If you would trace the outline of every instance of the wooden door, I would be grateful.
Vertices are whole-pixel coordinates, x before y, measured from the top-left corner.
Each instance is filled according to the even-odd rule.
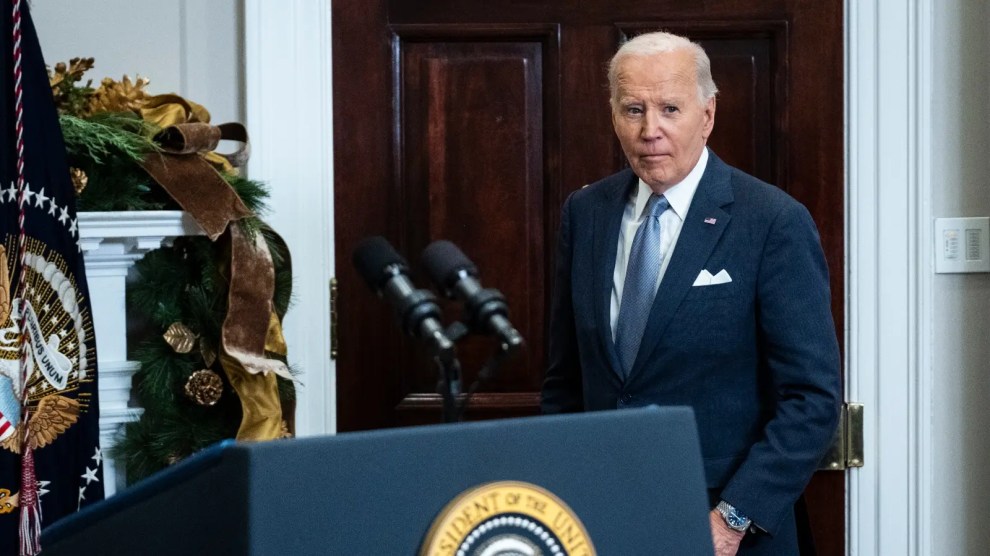
[[[385,235],[417,270],[421,250],[435,239],[451,239],[479,266],[483,285],[501,290],[509,301],[512,321],[527,340],[527,350],[473,396],[468,419],[535,415],[544,365],[555,236],[562,202],[572,190],[617,171],[625,163],[611,127],[605,73],[607,61],[625,36],[660,28],[691,37],[707,48],[720,94],[711,148],[727,162],[784,189],[807,206],[818,225],[830,267],[834,315],[840,339],[843,314],[843,70],[841,0],[731,0],[703,2],[688,0],[585,0],[579,3],[557,0],[333,0],[335,213],[339,290],[338,428],[341,432],[440,421],[442,401],[436,393],[437,371],[420,348],[402,337],[389,308],[370,294],[348,263],[356,243],[367,235]],[[820,473],[809,488],[810,511],[820,555],[843,553],[843,474]],[[469,384],[493,349],[487,338],[471,338],[457,347]],[[445,305],[447,323],[459,317],[453,306]],[[420,288],[429,286],[421,270],[415,277]]]

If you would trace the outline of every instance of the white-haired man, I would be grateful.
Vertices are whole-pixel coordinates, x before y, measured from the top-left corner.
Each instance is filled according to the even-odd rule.
[[[695,411],[712,509],[710,519],[716,554],[798,554],[793,508],[821,458],[837,424],[840,399],[839,354],[830,307],[828,272],[815,225],[806,209],[782,191],[724,163],[705,146],[714,127],[717,92],[704,49],[685,38],[666,33],[650,33],[627,41],[613,57],[608,71],[613,125],[631,167],[573,193],[563,205],[557,251],[548,366],[540,403],[547,414],[649,405],[690,405]]]

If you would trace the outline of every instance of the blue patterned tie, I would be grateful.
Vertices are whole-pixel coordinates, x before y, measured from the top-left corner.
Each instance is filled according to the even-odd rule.
[[[654,194],[648,200],[645,210],[647,216],[638,228],[633,240],[626,272],[616,330],[616,345],[625,376],[628,377],[636,357],[656,293],[656,284],[662,261],[660,250],[660,217],[670,206],[665,197]]]

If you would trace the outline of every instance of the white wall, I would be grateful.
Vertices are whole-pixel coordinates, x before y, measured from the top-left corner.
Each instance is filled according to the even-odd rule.
[[[244,122],[243,76],[243,9],[241,0],[34,0],[29,4],[48,66],[75,57],[94,57],[96,66],[86,74],[97,86],[103,77],[142,76],[151,80],[148,90],[151,94],[177,93],[206,107],[210,111],[213,123]]]
[[[990,299],[990,274],[937,274],[933,281],[933,356],[932,443],[933,453],[932,544],[936,554],[985,555],[990,547],[990,530],[985,519],[990,498]],[[933,156],[933,208],[935,217],[990,216],[990,93],[990,8],[987,3],[967,0],[939,0],[934,11],[932,132]]]

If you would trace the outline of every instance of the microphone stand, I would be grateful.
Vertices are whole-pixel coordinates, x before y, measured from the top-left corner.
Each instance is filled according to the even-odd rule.
[[[461,421],[461,414],[457,409],[456,398],[461,395],[460,363],[456,358],[445,360],[438,357],[435,359],[440,370],[441,379],[438,383],[438,391],[440,392],[443,402],[443,419],[444,423],[451,423]]]
[[[440,380],[437,385],[437,390],[441,395],[443,403],[443,419],[445,423],[457,422],[462,420],[462,412],[458,410],[456,400],[461,394],[461,365],[455,355],[455,351],[452,349],[435,354],[434,359],[439,369]],[[445,329],[445,334],[452,342],[456,342],[467,334],[468,330],[460,321],[453,323]]]
[[[460,363],[456,358],[452,358],[448,361],[442,361],[440,357],[435,358],[440,369],[442,378],[437,385],[443,399],[443,410],[444,422],[448,423],[462,421],[470,399],[480,386],[489,381],[506,360],[517,353],[522,346],[522,342],[512,343],[499,339],[496,350],[492,355],[482,366],[478,373],[477,377],[463,397],[458,408],[456,399],[461,396]],[[469,329],[462,321],[454,321],[445,331],[446,336],[453,342],[457,342],[469,333]]]

